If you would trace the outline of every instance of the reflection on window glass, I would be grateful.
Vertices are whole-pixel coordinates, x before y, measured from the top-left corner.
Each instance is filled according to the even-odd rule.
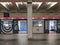
[[[42,20],[33,20],[33,27],[38,27],[42,26]]]
[[[7,26],[11,25],[12,22],[10,21],[5,21],[7,20],[3,21],[4,26],[5,26],[9,27]]]

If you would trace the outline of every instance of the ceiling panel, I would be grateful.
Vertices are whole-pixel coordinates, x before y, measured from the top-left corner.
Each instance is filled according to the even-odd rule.
[[[0,2],[27,2],[27,0],[0,0]]]
[[[60,0],[31,0],[34,2],[60,2]],[[0,0],[1,3],[2,1],[5,2],[22,2],[20,1],[24,2],[27,2],[29,0]]]
[[[50,12],[51,11],[56,12],[60,12],[60,3],[59,3],[48,9],[48,7],[51,5],[47,5],[46,2],[43,2],[41,6],[37,9],[38,5],[39,4],[32,4],[33,13],[34,12]],[[27,12],[27,5],[25,4],[21,4],[17,5],[20,7],[18,8],[15,3],[11,3],[13,4],[7,5],[7,8],[9,9],[7,9],[3,6],[0,4],[0,13],[2,9],[3,12],[3,10],[10,11],[15,12],[13,11],[22,12]]]
[[[31,0],[34,2],[60,2],[60,0]]]

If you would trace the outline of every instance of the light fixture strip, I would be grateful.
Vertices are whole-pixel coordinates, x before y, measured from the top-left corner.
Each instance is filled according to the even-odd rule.
[[[37,4],[38,5],[37,9],[41,6],[43,2],[33,2],[32,4],[36,5]]]
[[[27,6],[27,2],[15,2],[16,5],[19,9],[19,5],[21,5],[26,4]]]
[[[9,5],[13,3],[11,2],[0,2],[1,5],[8,9],[7,5]]]
[[[46,2],[47,5],[51,5],[48,7],[48,9],[52,7],[58,3],[59,2]]]

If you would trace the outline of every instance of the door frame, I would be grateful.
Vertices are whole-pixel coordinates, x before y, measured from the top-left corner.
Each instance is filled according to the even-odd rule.
[[[45,21],[54,20],[56,20],[57,22],[56,26],[57,24],[57,29],[58,31],[58,20],[60,19],[44,19],[44,33],[49,33],[49,28],[47,30],[45,27]],[[49,23],[48,22],[48,27],[49,27]]]

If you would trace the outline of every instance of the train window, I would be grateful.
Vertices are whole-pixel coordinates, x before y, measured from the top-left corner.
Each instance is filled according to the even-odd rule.
[[[42,26],[42,20],[33,20],[33,27],[38,27]]]
[[[24,31],[28,30],[28,24],[26,20],[20,20],[19,22],[18,20],[19,29],[20,31]]]
[[[12,22],[7,20],[5,20],[4,22],[3,20],[3,25],[6,26],[8,26],[12,24]]]
[[[12,20],[1,20],[1,31],[2,29],[3,33],[7,33],[11,31],[12,31]]]

